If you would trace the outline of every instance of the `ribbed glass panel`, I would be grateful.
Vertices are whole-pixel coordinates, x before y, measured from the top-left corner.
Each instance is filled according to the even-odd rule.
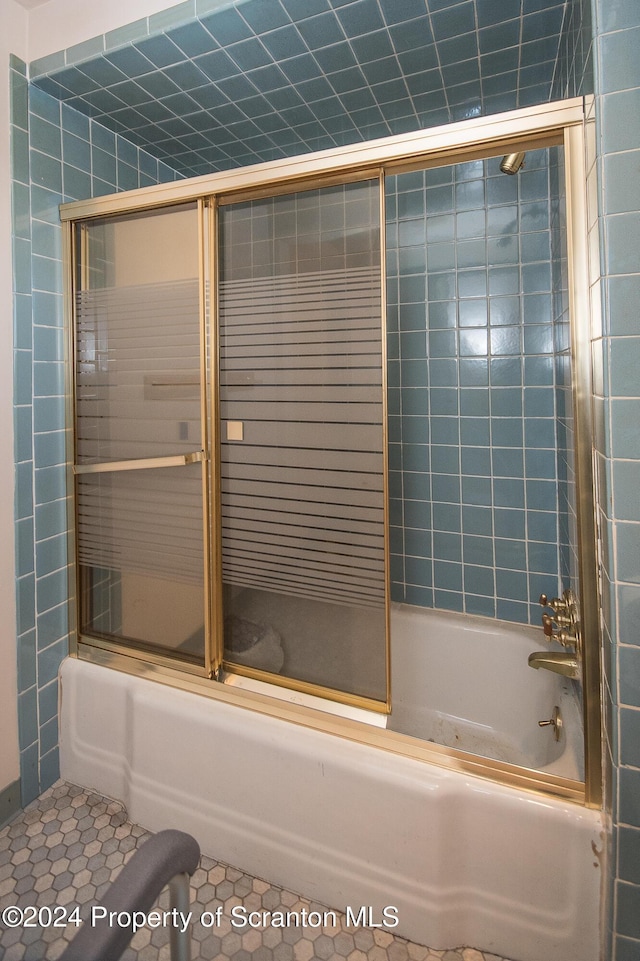
[[[386,697],[385,658],[386,643],[382,353],[378,181],[223,207],[221,211],[222,263],[219,296],[223,579],[225,584],[225,636],[228,660],[380,699]],[[359,657],[368,665],[360,679],[352,668]],[[345,632],[346,621],[354,625],[350,635]]]

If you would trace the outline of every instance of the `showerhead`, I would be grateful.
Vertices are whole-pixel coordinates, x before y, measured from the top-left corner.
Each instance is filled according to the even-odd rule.
[[[517,173],[523,165],[525,157],[525,152],[520,152],[518,153],[514,153],[504,156],[500,166],[501,173],[502,172],[509,175],[513,175]]]

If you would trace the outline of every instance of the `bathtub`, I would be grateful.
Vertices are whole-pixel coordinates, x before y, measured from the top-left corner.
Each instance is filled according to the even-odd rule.
[[[444,613],[403,605],[393,605],[391,618],[393,710],[387,725],[390,729],[482,756],[576,780],[584,778],[583,727],[576,683],[546,670],[535,670],[528,666],[528,655],[534,651],[551,649],[541,629],[470,616]],[[562,720],[558,741],[551,726],[540,727],[538,722],[550,719],[555,707],[559,707]]]
[[[346,734],[332,733],[332,717],[303,707],[299,724],[273,713],[274,699],[216,684],[216,698],[177,688],[70,657],[61,665],[61,774],[65,779],[122,801],[134,821],[152,830],[175,826],[194,834],[206,854],[253,874],[376,925],[399,921],[390,931],[436,949],[470,946],[518,961],[597,961],[599,954],[599,913],[603,832],[599,813],[574,803],[511,787],[387,750],[384,739],[401,736],[375,728],[379,746],[354,739],[360,721],[341,721]],[[452,645],[457,657],[475,657],[474,643],[502,650],[512,629],[480,619],[465,619],[395,607],[393,614],[395,708],[389,726],[420,725],[422,734],[477,745],[481,733],[496,752],[514,751],[553,770],[557,764],[572,772],[570,723],[556,746],[549,729],[537,727],[565,692],[551,674],[552,691],[545,701],[533,694],[527,702],[528,720],[506,739],[496,735],[498,718],[511,694],[504,661],[482,699],[461,681],[455,658],[447,676],[462,701],[472,702],[478,710],[463,712],[436,699],[444,691],[435,678],[439,657],[432,656],[418,686],[416,666],[403,682],[401,668],[413,642],[422,645],[427,635]],[[528,653],[539,647],[540,632],[521,631],[526,680],[535,689],[541,674],[525,666]]]

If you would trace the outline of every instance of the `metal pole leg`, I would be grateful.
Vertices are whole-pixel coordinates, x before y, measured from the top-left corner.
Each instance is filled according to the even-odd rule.
[[[189,873],[179,873],[169,882],[170,896],[170,908],[179,912],[184,918],[188,917],[190,910],[190,894]],[[170,926],[170,953],[171,961],[191,961],[191,936],[190,925],[186,925],[186,929],[182,932],[182,925],[180,921],[180,915],[178,915],[178,923]]]

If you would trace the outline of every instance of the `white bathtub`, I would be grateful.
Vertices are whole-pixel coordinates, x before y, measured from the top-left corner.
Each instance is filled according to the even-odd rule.
[[[388,728],[468,752],[577,780],[584,779],[583,728],[574,682],[543,669],[535,670],[528,666],[528,655],[534,651],[551,649],[541,629],[482,618],[427,610],[405,605],[392,605],[392,711]],[[552,726],[540,727],[538,722],[550,719],[556,705],[560,710],[562,721],[560,739],[556,742]]]
[[[61,776],[124,802],[132,819],[152,830],[177,826],[195,835],[205,853],[337,909],[373,906],[373,921],[380,921],[383,907],[396,906],[399,924],[392,932],[440,950],[467,945],[520,961],[597,961],[599,954],[599,905],[601,876],[602,826],[597,811],[403,756],[227,702],[243,694],[227,691],[221,701],[70,658],[62,664]],[[394,611],[394,637],[399,649],[408,645],[414,611]],[[511,686],[508,677],[497,674],[494,701],[504,702]],[[550,729],[537,729],[537,721],[551,713],[532,707],[536,738]],[[525,732],[514,739],[532,756],[537,753]],[[421,701],[423,688],[407,684],[406,698]],[[494,721],[481,712],[470,723],[490,728]],[[538,756],[554,765],[559,759],[547,745]],[[439,637],[447,616],[431,615]],[[539,672],[526,668],[532,686],[539,682]],[[558,754],[570,756],[562,742]]]

